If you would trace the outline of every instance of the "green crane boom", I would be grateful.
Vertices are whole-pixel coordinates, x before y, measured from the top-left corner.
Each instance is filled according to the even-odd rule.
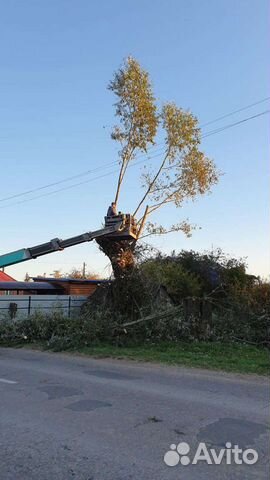
[[[104,228],[96,231],[91,232],[87,232],[80,235],[63,240],[56,238],[53,239],[48,242],[35,246],[29,248],[25,248],[11,252],[0,256],[0,268],[23,262],[32,259],[51,253],[62,250],[65,248],[80,244],[84,242],[88,242],[93,240],[101,236],[111,234],[117,231],[121,224],[118,223],[109,227]]]
[[[0,268],[2,268],[29,260],[34,259],[47,254],[62,250],[69,247],[94,240],[99,237],[105,236],[115,241],[116,238],[123,239],[131,238],[136,240],[137,236],[137,226],[133,217],[129,214],[120,214],[107,217],[105,217],[105,227],[101,229],[91,232],[87,232],[80,235],[63,240],[56,238],[53,239],[48,242],[35,246],[14,251],[0,256]]]

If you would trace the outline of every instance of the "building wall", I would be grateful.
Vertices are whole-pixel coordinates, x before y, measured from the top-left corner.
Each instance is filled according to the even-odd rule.
[[[68,287],[68,291],[65,292],[69,294],[70,295],[82,295],[89,296],[93,294],[96,290],[97,289],[97,285],[90,285],[84,284],[86,285],[81,284],[75,285],[77,284],[69,284]]]
[[[0,290],[0,296],[7,295],[13,294],[11,295],[16,295],[18,294],[17,291]]]
[[[52,278],[48,279],[46,278],[44,279],[38,279],[40,283],[40,281],[54,286],[64,294],[69,295],[81,295],[90,296],[95,292],[99,285],[99,283],[90,283],[88,280],[84,281],[82,280],[78,281],[74,280],[66,281],[66,279],[61,280],[61,278],[57,279]],[[34,277],[34,284],[38,281]]]

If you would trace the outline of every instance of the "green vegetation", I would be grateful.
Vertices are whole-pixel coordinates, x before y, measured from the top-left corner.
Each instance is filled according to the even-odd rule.
[[[149,362],[174,366],[180,366],[198,368],[245,374],[270,375],[270,364],[269,351],[265,348],[259,348],[254,346],[234,344],[228,344],[205,342],[188,343],[184,342],[174,343],[162,342],[158,344],[148,344],[132,346],[120,346],[103,343],[71,348],[67,348],[65,352],[74,354],[78,354],[98,358],[110,358]],[[43,350],[47,350],[49,345],[42,343],[24,344],[20,343],[15,346]]]
[[[169,256],[147,254],[147,258],[141,259],[131,275],[119,278],[99,289],[76,317],[67,318],[59,311],[48,314],[38,314],[22,319],[5,318],[0,321],[0,344],[4,346],[29,345],[40,345],[44,348],[55,351],[72,351],[98,356],[113,356],[195,367],[218,369],[237,372],[267,374],[269,366],[268,351],[270,344],[270,285],[258,278],[247,274],[245,264],[242,260],[228,258],[220,250],[203,254],[182,251],[178,254],[173,253]]]
[[[269,375],[270,371],[269,350],[252,346],[235,344],[227,344],[204,342],[192,343],[180,342],[177,344],[163,342],[155,345],[147,345],[120,347],[105,344],[83,347],[78,350],[80,353],[100,358],[112,357],[113,358],[123,358],[140,361],[161,363],[171,365],[202,368],[222,370],[229,372],[249,373],[265,375]]]

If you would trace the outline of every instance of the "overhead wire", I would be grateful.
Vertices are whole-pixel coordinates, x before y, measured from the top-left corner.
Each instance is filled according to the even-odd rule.
[[[111,166],[115,165],[120,161],[116,160],[117,161],[109,162],[93,169],[90,169],[54,182],[43,185],[38,187],[5,197],[1,198],[0,202],[6,201],[36,192],[45,189],[62,184],[80,177],[88,175],[107,168]],[[262,103],[270,99],[270,97],[266,97],[266,98],[243,107],[237,110],[231,112],[201,125],[200,128],[211,124],[240,112],[257,105]],[[209,136],[213,132],[210,132],[202,136],[202,138]],[[153,149],[157,148],[161,144],[157,144],[149,149]],[[141,155],[136,157],[139,158],[145,155]],[[230,127],[226,126],[224,129]]]
[[[15,198],[25,195],[26,195],[51,187],[73,180],[94,172],[107,168],[113,164],[117,163],[117,161],[113,161],[115,162],[110,162],[99,167],[93,168],[95,169],[90,169],[75,175],[68,177],[65,178],[61,180],[57,181],[38,187],[6,197],[0,199],[0,202],[6,201]]]
[[[99,171],[119,163],[119,159],[95,168],[80,173],[49,184],[45,185],[23,192],[19,193],[0,199],[0,202],[9,200],[32,193],[76,179],[91,173]],[[49,192],[33,197],[6,205],[0,207],[0,209],[28,202],[40,198],[44,197],[85,184],[98,179],[106,177],[115,173],[119,170],[114,170],[105,174],[74,184]],[[266,114],[270,112],[270,110],[266,110],[255,115],[248,117],[237,122],[232,123],[206,133],[202,135],[202,139],[221,132],[225,130]],[[143,157],[142,161],[132,163],[130,166],[135,166],[146,161],[159,156],[163,154],[164,145],[163,148],[156,151],[156,155],[150,155],[143,154],[136,157],[137,159]],[[209,124],[243,110],[263,102],[270,98],[269,96],[265,99],[230,113],[208,123]]]
[[[25,203],[44,197],[48,196],[67,190],[74,188],[78,186],[83,185],[102,178],[112,175],[118,172],[118,170],[114,170],[112,171],[87,180],[70,185],[66,187],[61,187],[63,188],[59,189],[36,196],[29,199],[22,200],[6,205],[1,206],[0,209],[3,209],[12,206],[20,204]],[[138,164],[145,163],[145,159],[135,162],[129,165],[129,168],[137,166]],[[158,153],[148,158],[151,159],[162,155],[162,153]]]
[[[26,195],[55,186],[68,182],[77,178],[91,174],[117,164],[120,160],[115,160],[117,161],[109,162],[93,169],[90,169],[54,182],[43,185],[38,187],[5,197],[1,198],[0,202],[6,201]],[[267,97],[259,101],[252,103],[241,108],[233,111],[226,114],[203,124],[199,127],[202,128],[216,122],[240,112],[257,105],[262,103],[270,99],[270,97]],[[149,148],[151,149],[155,149],[162,144],[160,143]],[[203,138],[213,133],[209,132],[201,137]],[[145,155],[140,155],[135,158],[139,158]],[[230,128],[227,125],[226,128]]]
[[[258,105],[267,101],[270,99],[270,96],[267,97],[261,100],[248,105],[241,108],[233,111],[227,114],[223,115],[205,123],[201,124],[200,128],[202,128],[209,125],[219,121],[228,117],[234,115],[252,107]]]
[[[266,110],[264,111],[259,113],[255,115],[248,117],[237,122],[232,123],[219,128],[212,131],[208,132],[203,135],[202,134],[202,138],[205,138],[214,134],[219,133],[227,129],[241,124],[246,122],[250,120],[264,115],[269,113],[270,111],[270,110]]]

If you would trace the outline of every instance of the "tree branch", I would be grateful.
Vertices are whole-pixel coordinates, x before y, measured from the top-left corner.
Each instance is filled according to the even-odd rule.
[[[145,235],[140,238],[141,239],[145,238],[149,236],[156,235],[163,235],[177,231],[178,230],[172,229],[168,230],[167,230],[163,232],[152,232]]]
[[[163,205],[167,203],[173,202],[173,199],[169,199],[169,197],[168,197],[161,202],[157,204],[156,204],[149,208],[149,214],[161,207]]]
[[[122,158],[122,163],[121,168],[119,174],[116,192],[115,199],[115,204],[117,205],[118,200],[120,192],[121,185],[123,181],[124,176],[126,172],[127,167],[135,148],[135,147],[132,148],[129,155],[128,154],[132,131],[133,131],[133,122],[131,122],[131,125],[129,130],[127,143],[126,148],[126,152],[123,159]]]
[[[119,175],[118,180],[117,188],[115,198],[115,203],[117,204],[120,192],[121,186],[129,163],[131,159],[133,153],[135,149],[135,147],[132,147],[131,151],[125,155],[122,161],[122,163]]]
[[[160,174],[165,164],[167,159],[170,152],[170,148],[168,148],[167,152],[154,178],[150,183],[142,199],[139,203],[136,209],[133,214],[134,217],[144,202],[147,197]]]
[[[139,238],[142,231],[144,227],[148,213],[148,211],[149,209],[148,204],[145,209],[145,212],[143,216],[140,220],[140,224],[139,229],[137,236],[137,240]]]
[[[116,206],[118,201],[120,190],[120,188],[123,180],[123,176],[122,176],[124,168],[124,160],[122,160],[122,163],[118,178],[117,188],[116,190],[115,201],[114,199]]]

